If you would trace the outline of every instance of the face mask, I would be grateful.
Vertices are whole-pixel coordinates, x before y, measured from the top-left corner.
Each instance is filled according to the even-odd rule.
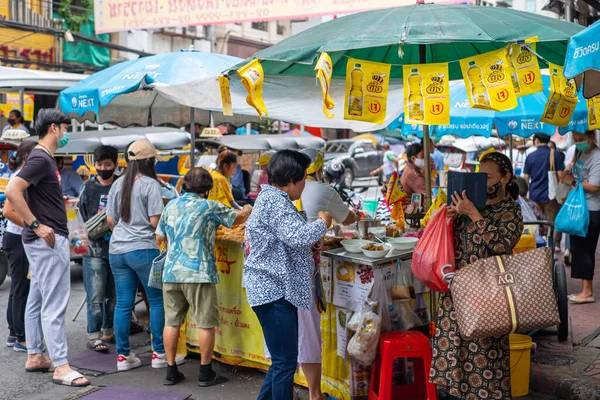
[[[115,169],[111,169],[107,170],[97,170],[98,175],[104,180],[108,180],[109,179],[114,175]]]
[[[57,144],[58,148],[60,148],[64,147],[68,144],[69,140],[69,137],[67,133],[63,133],[63,137],[62,138],[58,138]]]
[[[584,152],[588,150],[590,146],[589,142],[587,141],[583,141],[581,142],[575,142],[576,149],[582,152]]]
[[[502,192],[502,180],[495,184],[487,187],[487,198],[490,199],[494,199],[498,197]]]
[[[425,163],[424,160],[425,159],[420,159],[416,158],[414,162],[414,165],[419,168],[424,168]]]
[[[11,118],[10,118],[8,119],[7,120],[8,124],[12,126],[16,124],[16,120]]]

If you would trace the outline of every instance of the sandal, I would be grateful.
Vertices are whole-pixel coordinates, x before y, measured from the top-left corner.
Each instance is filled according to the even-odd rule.
[[[76,371],[71,371],[71,372],[61,379],[53,379],[53,383],[59,385],[74,387],[85,387],[90,385],[90,382],[80,373]],[[87,380],[86,381],[85,383],[73,383],[75,380],[83,378]]]
[[[109,351],[109,349],[106,343],[101,339],[99,339],[92,342],[88,342],[87,344],[87,348],[93,351],[105,353]]]
[[[180,372],[179,371],[178,375],[172,378],[165,378],[163,382],[163,385],[168,386],[176,385],[177,384],[184,380],[184,374]]]
[[[210,380],[198,380],[198,386],[203,387],[209,387],[228,382],[228,379],[215,374],[214,378]]]

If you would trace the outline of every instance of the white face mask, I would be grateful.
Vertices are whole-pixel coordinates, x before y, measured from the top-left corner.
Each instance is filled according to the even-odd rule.
[[[418,158],[414,160],[414,165],[419,168],[424,168],[425,163],[424,159],[420,159]]]

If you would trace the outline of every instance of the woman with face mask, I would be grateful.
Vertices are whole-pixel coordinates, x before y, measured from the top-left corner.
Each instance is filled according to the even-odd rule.
[[[424,175],[425,163],[423,146],[419,143],[413,143],[407,149],[406,154],[408,163],[401,176],[401,183],[404,191],[407,195],[409,200],[413,194],[422,194],[426,193],[426,183]]]
[[[570,167],[570,173],[563,174],[562,181],[574,187],[578,184],[582,184],[585,194],[590,217],[587,235],[583,237],[570,235],[570,244],[572,261],[571,268],[571,278],[576,279],[581,279],[583,283],[581,293],[570,295],[569,300],[573,303],[577,304],[594,303],[593,281],[595,266],[595,254],[600,233],[600,148],[595,144],[595,131],[589,131],[585,133],[573,132],[576,150],[575,159]]]
[[[503,400],[511,399],[509,348],[509,335],[471,340],[463,339],[457,325],[457,317],[453,304],[452,291],[441,296],[435,335],[432,368],[429,380],[453,398],[463,399],[478,398],[491,398]],[[508,157],[498,152],[485,154],[480,163],[480,171],[487,174],[487,201],[484,209],[478,210],[467,197],[465,191],[461,194],[456,192],[452,194],[452,204],[448,210],[448,216],[452,217],[457,270],[477,260],[493,256],[511,254],[523,231],[523,223],[520,206],[515,201],[520,193],[514,175],[512,165]]]
[[[109,246],[111,233],[107,232],[103,237],[97,240],[89,239],[89,255],[83,257],[83,279],[86,292],[88,348],[93,351],[102,352],[108,352],[107,342],[114,343],[113,320],[116,297],[114,280],[109,262]],[[85,182],[81,189],[79,208],[83,220],[87,221],[105,209],[110,190],[116,178],[114,174],[118,160],[118,151],[115,147],[107,146],[99,146],[94,151],[96,175]]]

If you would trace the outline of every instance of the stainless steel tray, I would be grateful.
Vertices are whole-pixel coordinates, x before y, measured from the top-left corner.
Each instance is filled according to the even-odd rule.
[[[322,256],[337,260],[345,261],[359,264],[373,266],[373,267],[388,264],[398,259],[402,260],[402,261],[411,259],[413,254],[413,250],[403,251],[392,250],[385,257],[376,259],[367,257],[362,253],[354,253],[348,252],[343,248],[340,248],[322,252]]]

